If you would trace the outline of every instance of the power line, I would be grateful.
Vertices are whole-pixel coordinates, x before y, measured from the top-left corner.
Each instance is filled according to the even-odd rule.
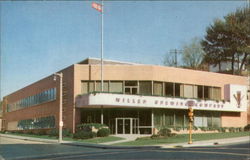
[[[171,49],[173,50],[169,50],[171,51],[168,53],[173,54],[175,55],[174,64],[176,68],[178,66],[177,57],[178,55],[176,54],[180,54],[183,53],[183,50]]]

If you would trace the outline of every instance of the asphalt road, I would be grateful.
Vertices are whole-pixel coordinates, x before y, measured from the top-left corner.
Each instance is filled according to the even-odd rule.
[[[193,160],[199,159],[204,160],[210,159],[215,160],[250,160],[250,143],[244,143],[224,146],[208,147],[182,148],[160,149],[107,149],[91,148],[79,146],[74,146],[54,144],[45,143],[14,139],[8,138],[0,137],[0,153],[3,159],[17,159],[34,160],[38,159],[55,160],[85,159],[109,159],[118,160],[127,159],[160,160],[178,160],[182,159]]]

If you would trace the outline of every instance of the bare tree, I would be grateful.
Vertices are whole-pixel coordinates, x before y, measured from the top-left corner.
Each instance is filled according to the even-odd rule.
[[[184,44],[183,48],[183,52],[182,59],[185,66],[188,67],[195,69],[199,69],[204,56],[204,52],[201,45],[201,40],[198,38],[196,37],[192,39],[191,40],[189,43]]]

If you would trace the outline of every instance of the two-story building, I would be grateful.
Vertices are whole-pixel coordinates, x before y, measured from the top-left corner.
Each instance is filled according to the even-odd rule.
[[[246,77],[193,70],[162,66],[139,64],[105,60],[103,68],[103,92],[101,92],[100,70],[100,60],[88,58],[88,59],[72,65],[60,71],[63,75],[63,127],[75,132],[76,125],[82,123],[103,123],[109,126],[113,134],[151,134],[157,129],[164,127],[186,127],[188,123],[187,111],[188,107],[187,101],[193,101],[194,117],[194,125],[198,127],[244,127],[247,123],[247,88],[248,82]],[[53,74],[45,78],[4,97],[3,118],[3,130],[20,130],[50,128],[57,128],[59,124],[59,81],[54,79]]]

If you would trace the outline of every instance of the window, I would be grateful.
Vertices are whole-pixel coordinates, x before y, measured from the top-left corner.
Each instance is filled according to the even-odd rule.
[[[125,94],[138,94],[138,82],[136,81],[125,81]]]
[[[108,92],[109,90],[109,86],[108,82],[103,82],[103,90],[104,92]],[[96,83],[96,91],[99,91],[100,93],[101,89],[101,82],[99,81],[97,82]]]
[[[17,126],[18,129],[20,130],[35,129],[50,128],[54,128],[55,126],[55,120],[54,116],[50,116],[46,117],[43,117],[31,119],[22,120],[18,121]]]
[[[109,91],[112,93],[122,93],[123,91],[123,82],[119,81],[112,81],[110,82]]]
[[[94,86],[94,82],[89,82],[89,88],[88,89],[89,93],[94,92],[95,87]]]
[[[178,97],[183,97],[183,92],[182,94],[183,89],[183,85],[179,84],[180,83],[176,83],[174,84],[175,90],[174,88],[175,95],[173,96]]]
[[[83,94],[87,94],[88,92],[88,82],[81,82],[81,93]]]
[[[174,96],[174,87],[173,83],[165,83],[165,96]]]
[[[152,95],[152,82],[150,81],[141,81],[139,82],[140,94],[145,95]]]
[[[203,99],[203,86],[197,86],[198,88],[198,98]]]
[[[184,88],[184,97],[189,98],[197,98],[197,91],[198,93],[197,89],[198,90],[197,86],[193,85],[186,85],[185,83]]]
[[[162,96],[163,94],[163,83],[161,82],[154,82],[153,86],[154,84],[153,91],[153,95]]]
[[[52,100],[55,100],[56,98],[56,90],[55,88],[51,88],[53,89],[46,90],[42,92],[35,95],[24,98],[11,104],[8,104],[8,107],[7,112],[13,111],[24,108],[39,104],[46,102],[48,102]]]
[[[209,99],[209,87],[208,86],[204,86],[204,99]]]
[[[218,87],[213,87],[212,91],[212,95],[211,99],[216,100],[221,100],[221,89]]]

